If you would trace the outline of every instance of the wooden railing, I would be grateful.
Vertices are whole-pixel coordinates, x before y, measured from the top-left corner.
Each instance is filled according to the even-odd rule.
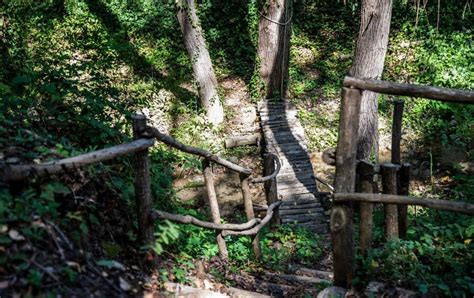
[[[192,224],[202,227],[216,230],[216,240],[218,244],[220,256],[226,260],[228,256],[224,237],[228,235],[249,235],[253,237],[253,247],[256,258],[260,258],[260,249],[258,237],[258,233],[272,218],[275,210],[280,204],[279,200],[268,202],[267,215],[262,219],[255,218],[252,199],[250,192],[250,184],[274,181],[281,167],[278,157],[272,154],[264,156],[266,160],[270,159],[275,164],[274,171],[263,177],[251,177],[253,170],[240,166],[203,149],[185,145],[171,137],[162,133],[158,129],[146,125],[146,117],[142,115],[133,115],[133,127],[134,141],[127,143],[76,156],[42,164],[20,165],[8,165],[0,168],[0,181],[9,183],[35,177],[47,176],[71,171],[84,166],[95,164],[129,154],[133,154],[135,158],[134,166],[135,178],[135,191],[139,236],[141,242],[146,245],[152,245],[154,241],[154,219],[165,219],[180,223]],[[188,215],[186,216],[168,213],[163,211],[153,210],[153,201],[151,192],[148,148],[154,145],[155,139],[181,151],[202,157],[203,171],[212,218],[212,222],[203,221]],[[220,212],[215,190],[211,163],[215,163],[233,171],[239,173],[245,210],[248,222],[240,224],[221,224]]]
[[[392,137],[392,163],[381,165],[380,170],[382,177],[383,194],[375,194],[373,179],[377,167],[365,161],[357,162],[356,156],[361,97],[363,90],[367,90],[392,95],[420,97],[447,102],[474,104],[474,92],[435,87],[396,83],[377,80],[346,77],[343,83],[338,142],[336,154],[336,164],[334,204],[331,213],[330,223],[333,254],[334,278],[334,285],[347,287],[351,284],[355,268],[355,250],[353,240],[353,213],[352,202],[361,202],[360,215],[361,221],[359,226],[361,241],[361,251],[364,252],[370,249],[372,224],[372,212],[374,203],[383,203],[385,208],[385,226],[387,239],[396,238],[406,230],[406,205],[416,205],[474,215],[474,205],[462,202],[409,197],[408,192],[410,165],[406,164],[400,165],[400,145],[403,104],[399,102],[395,104]],[[358,176],[357,189],[356,194],[356,176]]]

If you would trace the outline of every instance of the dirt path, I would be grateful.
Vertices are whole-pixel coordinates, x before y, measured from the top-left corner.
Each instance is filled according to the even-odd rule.
[[[249,101],[249,96],[247,88],[243,80],[239,78],[227,78],[221,82],[224,92],[226,115],[226,122],[224,126],[223,142],[225,138],[238,135],[246,135],[259,132],[255,105]],[[221,167],[215,166],[214,169],[216,191],[222,216],[224,217],[234,215],[236,210],[243,209],[243,200],[240,187],[240,180],[238,174]],[[204,181],[201,173],[197,172],[174,181],[173,186],[177,191],[177,195],[182,201],[187,202],[193,200],[200,205],[204,205],[207,200],[204,185]],[[254,150],[241,152],[237,149],[228,151],[225,157],[234,162],[252,169],[258,174],[262,172],[260,153],[260,149],[255,146]],[[266,203],[262,185],[252,185],[251,190],[254,203],[265,205]]]

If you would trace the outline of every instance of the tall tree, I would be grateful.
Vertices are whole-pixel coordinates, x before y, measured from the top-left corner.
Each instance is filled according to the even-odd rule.
[[[377,79],[381,77],[384,65],[385,56],[387,50],[391,19],[392,5],[392,0],[362,0],[360,28],[352,67],[350,71],[351,76],[363,78],[370,78]],[[357,159],[367,159],[373,151],[376,157],[378,154],[378,94],[370,91],[364,91],[362,95],[361,110],[358,135],[359,134],[357,154]]]
[[[264,95],[267,98],[273,98],[277,97],[286,98],[288,75],[289,48],[290,40],[292,11],[291,0],[267,0],[264,6],[259,23],[259,35],[257,52],[259,64],[259,71],[260,77],[263,81],[265,86]]]
[[[210,57],[202,32],[199,19],[196,13],[196,8],[193,0],[176,0],[178,10],[177,16],[182,32],[185,44],[193,69],[194,77],[198,84],[201,106],[206,110],[208,119],[211,123],[218,124],[224,121],[224,111],[218,93],[218,86],[212,63]]]

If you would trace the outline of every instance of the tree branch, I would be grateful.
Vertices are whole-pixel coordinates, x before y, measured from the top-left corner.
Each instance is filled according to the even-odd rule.
[[[210,161],[214,162],[234,171],[247,175],[251,174],[253,170],[246,168],[242,167],[224,159],[217,156],[203,149],[185,145],[180,142],[172,137],[162,133],[157,129],[153,127],[147,127],[146,134],[154,137],[160,141],[164,143],[181,151],[192,154],[200,156]]]
[[[254,235],[258,233],[271,219],[273,216],[274,209],[278,207],[281,203],[281,201],[277,201],[277,202],[272,203],[268,208],[266,216],[263,218],[259,224],[255,226],[251,229],[241,231],[237,231],[227,230],[223,231],[222,234],[224,237],[228,235]]]
[[[268,154],[273,156],[276,164],[276,167],[272,174],[267,176],[254,178],[250,178],[250,182],[253,183],[263,183],[272,179],[276,177],[278,174],[281,168],[281,163],[277,155],[276,155],[272,153],[268,153]]]
[[[121,156],[137,152],[145,149],[154,145],[154,139],[139,139],[134,141],[80,155],[55,161],[36,165],[14,165],[2,167],[0,169],[0,180],[7,181],[16,181],[25,179],[31,175],[42,176],[55,174],[87,165],[94,164],[115,158]]]
[[[260,223],[261,219],[253,219],[245,223],[241,224],[219,224],[203,221],[189,215],[179,215],[157,210],[152,210],[152,217],[154,220],[159,219],[166,219],[175,222],[186,224],[193,224],[200,227],[213,229],[218,230],[234,230],[239,231],[248,229],[254,226],[259,223]]]

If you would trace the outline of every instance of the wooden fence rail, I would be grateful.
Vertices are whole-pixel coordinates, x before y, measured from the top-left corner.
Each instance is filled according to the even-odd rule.
[[[387,204],[408,205],[413,205],[426,207],[434,209],[449,211],[470,215],[474,215],[474,204],[458,201],[453,201],[438,199],[433,199],[418,197],[385,194],[363,193],[337,193],[333,195],[336,202],[356,202],[379,203]]]
[[[251,177],[252,170],[231,162],[203,149],[185,145],[173,138],[162,133],[158,129],[146,125],[146,117],[142,115],[132,115],[133,125],[134,141],[72,157],[42,164],[26,165],[9,165],[0,167],[0,181],[8,183],[23,180],[33,176],[44,176],[58,174],[89,165],[95,164],[129,154],[134,154],[135,190],[138,223],[140,240],[145,244],[151,245],[154,241],[154,219],[165,219],[180,223],[193,224],[202,227],[216,230],[216,240],[218,244],[220,256],[226,260],[228,255],[224,235],[248,235],[252,237],[255,256],[260,257],[258,233],[270,220],[274,215],[274,209],[278,208],[281,202],[268,201],[267,215],[262,219],[254,218],[253,204],[250,192],[250,183],[266,183],[274,180],[281,167],[281,163],[276,155],[269,155],[275,166],[273,171],[262,177]],[[206,222],[193,217],[173,214],[153,209],[151,192],[148,148],[153,146],[156,139],[168,145],[181,151],[203,157],[203,172],[213,222]],[[242,193],[248,222],[240,224],[221,224],[220,212],[215,190],[211,162],[218,164],[240,174]],[[154,256],[152,264],[157,265],[157,260]]]
[[[430,99],[447,102],[474,104],[474,91],[463,90],[419,85],[390,82],[380,80],[345,77],[343,82],[343,86],[346,87],[356,88],[362,90],[367,90],[379,93],[402,96],[418,97]]]
[[[373,194],[378,191],[377,185],[374,181],[377,166],[363,161],[357,163],[356,156],[361,93],[365,90],[394,95],[403,96],[420,97],[447,102],[470,104],[474,104],[474,91],[462,90],[389,82],[378,80],[347,77],[343,80],[341,109],[339,125],[338,143],[336,153],[336,170],[334,188],[334,205],[331,212],[330,222],[333,254],[334,282],[336,286],[347,287],[351,285],[355,266],[355,252],[353,238],[353,202],[361,202],[361,220],[360,225],[361,249],[364,254],[370,249],[372,236],[372,215],[374,203],[383,203],[385,207],[385,222],[387,239],[405,235],[407,224],[407,205],[417,205],[436,209],[452,211],[470,215],[474,215],[474,205],[462,202],[410,197],[408,193],[411,166],[407,164],[401,164],[400,150],[403,110],[403,102],[398,101],[394,102],[392,141],[392,165],[385,164],[380,167],[384,194]],[[359,193],[355,193],[355,186],[357,176],[357,189]]]
[[[24,180],[25,179],[32,176],[44,176],[56,174],[67,171],[113,159],[122,156],[138,152],[153,146],[155,142],[153,139],[140,139],[127,143],[76,156],[59,160],[40,164],[26,165],[10,165],[0,168],[0,180],[7,182]]]

